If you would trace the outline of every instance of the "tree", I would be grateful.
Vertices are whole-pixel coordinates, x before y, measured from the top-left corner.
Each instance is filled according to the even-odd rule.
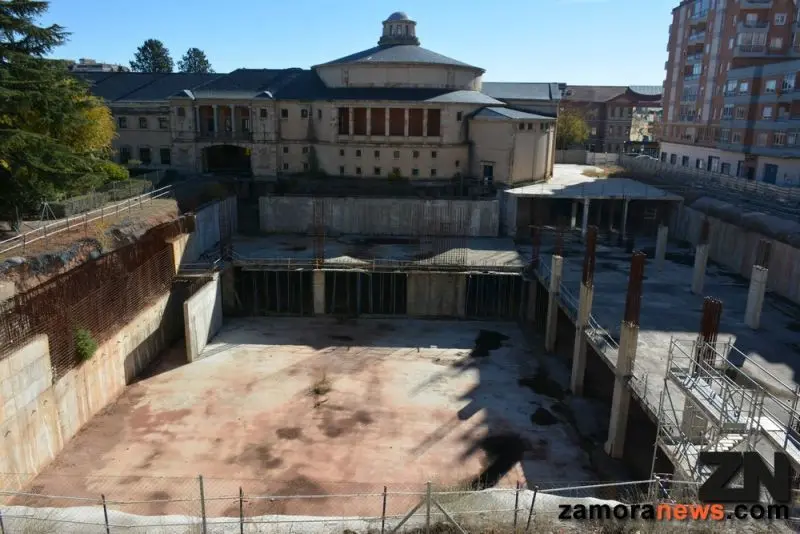
[[[559,110],[557,122],[557,144],[559,149],[565,149],[572,145],[578,144],[582,144],[589,138],[589,128],[582,114],[579,110],[568,107],[564,107]]]
[[[174,63],[170,55],[168,50],[160,40],[154,39],[148,39],[137,50],[135,54],[134,60],[130,62],[131,69],[137,72],[160,73],[169,73],[173,72]]]
[[[213,73],[214,71],[204,51],[198,48],[189,48],[178,64],[179,71],[186,73],[196,73],[200,74],[207,73]]]
[[[15,0],[0,3],[0,55],[0,215],[15,215],[16,208],[31,209],[42,200],[54,200],[70,194],[80,194],[107,181],[110,169],[117,167],[108,159],[114,131],[109,109],[102,102],[89,94],[87,84],[69,73],[66,62],[47,59],[42,57],[66,40],[67,32],[59,25],[39,26],[34,21],[47,10],[48,2],[33,0]]]

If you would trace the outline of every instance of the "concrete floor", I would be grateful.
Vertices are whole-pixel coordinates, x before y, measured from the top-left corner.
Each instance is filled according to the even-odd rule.
[[[550,408],[556,400],[519,383],[520,377],[534,376],[538,355],[529,349],[514,323],[358,319],[344,322],[326,318],[253,318],[231,320],[192,365],[165,362],[145,379],[129,387],[118,401],[93,419],[31,484],[36,493],[96,497],[103,491],[108,499],[156,501],[116,509],[143,514],[188,513],[187,504],[160,501],[196,497],[198,473],[206,476],[206,496],[236,495],[241,485],[246,495],[377,492],[387,485],[394,491],[421,491],[426,480],[448,485],[467,485],[480,475],[497,479],[499,485],[528,484],[596,480],[588,465],[588,456],[573,439],[568,425],[559,419],[546,426],[533,424],[530,415],[540,407]],[[313,501],[250,501],[246,513],[292,513],[310,515],[340,512],[345,504],[332,498]],[[481,357],[472,352],[481,329],[506,335],[502,345]],[[347,503],[348,515],[375,515],[379,500]],[[209,503],[208,515],[238,515],[238,504],[222,500]],[[415,504],[416,496],[390,503],[390,512],[401,513]],[[315,396],[311,391],[324,375],[332,388],[327,395]],[[496,448],[507,451],[496,457]]]

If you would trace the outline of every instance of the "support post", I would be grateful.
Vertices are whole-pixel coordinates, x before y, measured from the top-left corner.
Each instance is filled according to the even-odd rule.
[[[589,198],[584,198],[584,202],[582,218],[581,235],[585,240],[588,225],[589,214],[590,208],[591,203]]]
[[[314,315],[325,315],[325,272],[321,270],[313,270],[312,286]]]
[[[582,395],[586,363],[586,356],[587,346],[586,331],[591,311],[593,296],[593,280],[596,256],[596,244],[598,231],[597,227],[590,227],[587,236],[582,279],[580,289],[578,312],[576,319],[570,387],[574,395]]]
[[[197,477],[199,481],[200,497],[201,510],[202,528],[202,534],[207,534],[207,523],[205,502],[204,485],[202,474]]]
[[[383,493],[382,511],[381,522],[381,534],[385,534],[385,521],[386,517],[387,499],[387,486],[384,486]]]
[[[235,105],[230,105],[230,115],[231,129],[231,133],[232,137],[234,137],[236,132],[235,119]]]
[[[760,265],[754,265],[752,270],[746,308],[745,315],[745,324],[752,329],[757,330],[760,326],[760,319],[767,286],[768,273],[768,269]]]
[[[214,104],[212,107],[213,111],[213,135],[215,138],[218,134],[219,128],[218,129],[219,122],[218,109],[218,105]]]
[[[108,512],[106,499],[104,494],[101,494],[102,503],[104,516],[104,522],[105,526],[106,534],[110,534],[110,528],[108,516]]]
[[[696,246],[694,267],[692,283],[692,294],[701,295],[703,291],[706,268],[708,257],[708,244],[704,243]]]
[[[432,498],[431,483],[429,480],[426,485],[426,514],[425,533],[430,534],[431,522],[431,510]]]
[[[668,233],[669,227],[665,225],[659,225],[658,230],[655,257],[655,263],[658,271],[662,270],[666,255],[668,239]]]
[[[628,214],[630,199],[623,199],[623,212],[622,217],[621,232],[620,234],[622,242],[624,243],[627,236],[627,226]]]
[[[239,507],[240,529],[240,534],[244,534],[244,521],[243,498],[243,489],[239,486]]]
[[[538,492],[538,486],[535,486],[533,491],[534,491],[530,507],[526,525],[525,532],[529,532],[534,511],[535,503]]]
[[[575,229],[577,220],[577,214],[578,202],[573,200],[571,210],[570,229]]]
[[[551,270],[549,284],[549,294],[546,325],[545,350],[549,352],[554,352],[557,334],[558,304],[563,264],[563,258],[558,255],[553,255],[551,262]]]

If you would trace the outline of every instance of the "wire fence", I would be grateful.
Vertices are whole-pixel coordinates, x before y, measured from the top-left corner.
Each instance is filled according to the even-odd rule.
[[[520,485],[480,490],[432,483],[388,485],[343,483],[315,483],[305,478],[275,490],[263,479],[227,479],[208,477],[89,477],[67,476],[38,476],[26,490],[0,491],[0,514],[3,534],[38,532],[112,533],[177,532],[208,533],[315,532],[400,532],[449,524],[453,530],[435,530],[439,532],[468,532],[480,527],[510,527],[512,532],[542,532],[540,525],[555,522],[560,511],[558,504],[575,504],[586,498],[603,499],[630,504],[669,500],[669,494],[662,483],[656,492],[657,479],[620,482],[564,481],[542,481],[530,489]],[[19,475],[0,475],[8,480]]]

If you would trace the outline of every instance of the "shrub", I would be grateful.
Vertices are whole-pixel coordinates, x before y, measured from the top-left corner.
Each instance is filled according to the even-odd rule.
[[[76,353],[80,361],[87,361],[91,359],[98,347],[97,343],[94,339],[89,331],[85,329],[80,328],[75,330],[74,339],[75,343]]]
[[[401,181],[405,180],[405,178],[399,170],[394,170],[390,172],[388,176],[389,180],[397,181]]]
[[[101,206],[108,202],[108,194],[102,193],[92,193],[69,198],[59,202],[53,202],[49,204],[55,218],[67,217],[92,210]]]

